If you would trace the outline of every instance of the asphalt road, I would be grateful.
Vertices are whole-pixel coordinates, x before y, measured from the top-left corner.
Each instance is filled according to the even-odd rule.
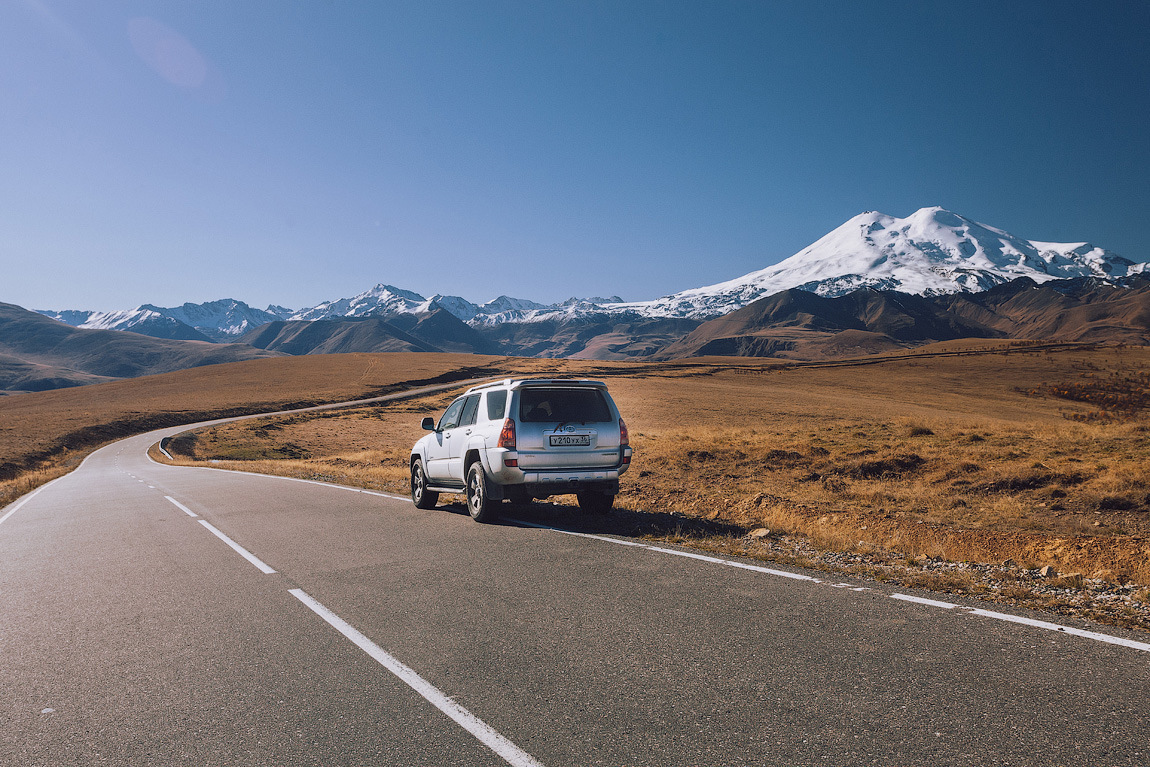
[[[478,525],[458,509],[416,510],[408,500],[312,483],[152,463],[145,450],[172,429],[119,442],[94,453],[80,468],[0,512],[0,765],[716,765],[1150,765],[1150,637],[1080,622],[1045,627],[1007,620],[1051,618],[865,582],[831,582],[821,575],[518,524]]]

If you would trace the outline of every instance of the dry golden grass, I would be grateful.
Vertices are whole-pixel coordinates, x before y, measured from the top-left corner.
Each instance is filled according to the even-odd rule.
[[[1064,347],[1058,350],[1014,346],[1010,352],[931,357],[932,350],[858,363],[777,366],[768,361],[712,360],[672,365],[611,365],[567,371],[606,377],[629,425],[637,456],[617,502],[633,532],[715,540],[761,527],[804,535],[822,548],[843,551],[883,551],[966,560],[1055,566],[1060,571],[1150,584],[1150,433],[1144,421],[1098,424],[1068,420],[1089,406],[1024,393],[1049,382],[1074,380],[1084,370],[1131,370],[1150,363],[1148,349]],[[439,413],[454,393],[363,409],[233,424],[208,431],[178,446],[187,455],[226,466],[355,484],[402,493],[407,491],[407,453],[420,434],[419,416]]]
[[[111,440],[150,429],[211,418],[371,397],[428,382],[553,369],[567,370],[564,363],[471,355],[400,353],[396,354],[352,354],[285,357],[202,367],[166,374],[83,387],[0,397],[0,481],[10,481],[25,473],[60,464],[70,456]]]
[[[590,376],[619,369],[620,363],[510,358],[462,354],[392,353],[320,355],[276,358],[201,367],[160,375],[56,391],[0,396],[0,501],[13,498],[59,474],[55,469],[70,466],[100,444],[152,429],[217,418],[366,398],[437,382],[509,375]]]

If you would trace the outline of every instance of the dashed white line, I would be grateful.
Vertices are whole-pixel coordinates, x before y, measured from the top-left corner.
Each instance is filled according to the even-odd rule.
[[[164,496],[166,500],[167,500],[173,504],[188,515],[194,518],[199,516],[181,503],[173,498],[169,496]]]
[[[198,522],[239,554],[265,574],[272,574],[276,572],[275,570],[242,547],[205,520],[200,519]]]
[[[288,591],[330,625],[424,698],[514,767],[543,767],[543,765],[488,725],[424,679],[410,668],[388,653],[329,609],[299,588]]]

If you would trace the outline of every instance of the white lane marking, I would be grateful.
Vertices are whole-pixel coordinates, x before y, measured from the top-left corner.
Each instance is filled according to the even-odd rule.
[[[41,487],[27,495],[18,502],[6,513],[2,516],[0,516],[0,524],[1,524],[14,514],[27,503],[42,491],[45,487]]]
[[[173,504],[188,515],[194,518],[199,516],[178,501],[173,498],[169,496],[164,496],[166,500],[167,500]]]
[[[198,522],[206,528],[226,544],[265,574],[272,574],[276,572],[275,570],[242,547],[205,520],[200,519]]]
[[[959,605],[898,593],[890,595],[893,599],[911,602],[931,606],[947,609],[953,609]]]
[[[602,536],[565,530],[527,521],[507,518],[507,521],[528,527],[547,530],[573,536],[599,540],[620,545],[644,548],[649,548],[646,544],[615,539],[606,536]]]
[[[969,608],[969,614],[1001,620],[1068,634],[1148,652],[1150,652],[1150,643],[1139,642],[1052,623],[1001,613],[974,608]]]
[[[325,606],[297,587],[288,591],[330,625],[424,698],[514,767],[544,767],[539,762],[421,677],[417,673],[384,650]]]

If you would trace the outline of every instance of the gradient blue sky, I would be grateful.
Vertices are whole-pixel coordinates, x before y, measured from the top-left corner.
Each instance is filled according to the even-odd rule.
[[[728,279],[779,262],[864,209],[902,216],[936,204],[1029,239],[1092,242],[1135,260],[1150,260],[1150,2],[1128,2],[857,2],[468,2],[0,0],[0,300],[33,308],[115,309],[233,297],[261,307],[273,302],[296,308],[359,293],[377,283],[483,301],[503,293],[543,301],[613,293],[637,301]]]

